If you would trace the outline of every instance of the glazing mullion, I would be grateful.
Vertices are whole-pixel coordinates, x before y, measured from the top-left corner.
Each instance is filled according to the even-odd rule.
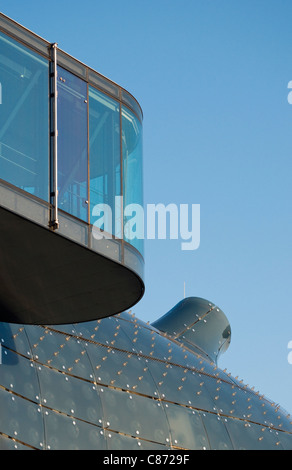
[[[50,200],[51,206],[49,226],[54,230],[59,227],[58,218],[58,122],[57,113],[58,109],[57,102],[57,44],[52,44],[51,47],[50,79],[50,85],[51,89],[50,96],[50,105],[51,113],[50,124],[51,128],[50,133],[50,155],[51,153],[50,162]]]
[[[88,215],[88,224],[90,224],[91,217],[90,208],[90,146],[89,125],[89,86],[87,82],[87,98],[86,102],[87,108],[87,164],[88,168],[87,173],[88,177],[87,184],[87,195]],[[90,240],[89,231],[88,232],[88,242],[90,245]]]

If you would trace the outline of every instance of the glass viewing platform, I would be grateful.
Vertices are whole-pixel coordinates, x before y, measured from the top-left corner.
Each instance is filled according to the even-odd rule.
[[[39,324],[59,324],[86,321],[112,315],[132,307],[144,294],[143,269],[143,239],[127,235],[125,228],[129,218],[123,209],[131,204],[143,205],[142,154],[142,111],[136,99],[124,89],[58,48],[57,44],[46,41],[0,13],[0,251],[1,263],[0,278],[0,321]]]

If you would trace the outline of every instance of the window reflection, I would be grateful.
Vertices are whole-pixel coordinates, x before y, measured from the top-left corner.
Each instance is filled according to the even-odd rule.
[[[127,214],[124,213],[125,239],[143,254],[144,223],[143,216],[143,193],[142,142],[142,126],[140,122],[130,110],[122,108],[122,142],[123,164],[123,195],[124,209],[133,205]]]
[[[119,196],[121,192],[120,153],[120,122],[119,103],[89,86],[89,126],[90,170],[90,205],[91,223],[94,224],[97,218],[94,214],[94,207],[98,204],[107,204],[111,210],[111,224],[112,232],[115,236],[115,222],[117,217],[120,222],[121,213],[116,208],[115,196]],[[108,227],[103,224],[100,228],[107,231]]]
[[[2,33],[0,33],[0,79],[2,91],[0,110],[0,178],[44,200],[48,201],[49,186],[48,181],[49,153],[49,122],[48,99],[48,61],[44,59]]]
[[[58,177],[58,198],[59,208],[85,221],[88,221],[88,148],[87,125],[87,84],[82,80],[58,66]]]

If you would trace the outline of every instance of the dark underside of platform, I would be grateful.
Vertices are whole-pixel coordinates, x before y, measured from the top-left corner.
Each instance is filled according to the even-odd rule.
[[[111,316],[129,308],[139,301],[144,292],[144,285],[140,277],[126,267],[107,258],[81,245],[5,209],[0,208],[0,321],[5,322],[31,324],[60,324],[82,322]]]

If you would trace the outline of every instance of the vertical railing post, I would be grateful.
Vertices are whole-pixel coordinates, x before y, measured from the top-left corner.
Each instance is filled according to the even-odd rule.
[[[50,78],[50,207],[50,217],[49,226],[54,230],[58,229],[59,225],[58,218],[58,183],[57,179],[58,175],[58,130],[57,107],[57,44],[54,42],[51,46]]]

